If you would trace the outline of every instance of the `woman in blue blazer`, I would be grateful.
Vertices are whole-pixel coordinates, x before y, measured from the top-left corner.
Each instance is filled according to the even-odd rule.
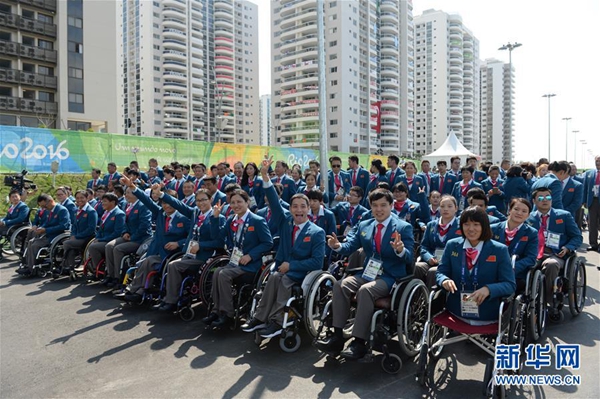
[[[451,294],[448,297],[446,307],[448,311],[462,320],[470,324],[490,324],[498,321],[498,311],[501,298],[513,294],[516,288],[514,273],[512,269],[508,250],[505,245],[492,240],[492,233],[487,215],[484,210],[476,207],[469,207],[461,214],[460,225],[462,237],[450,240],[447,244],[437,271],[436,279],[438,284]]]
[[[256,164],[252,162],[248,162],[245,167],[240,184],[242,189],[247,192],[250,198],[250,208],[253,212],[264,207],[264,195],[263,180],[258,175],[258,168]]]
[[[508,217],[507,221],[494,224],[491,227],[493,235],[493,239],[508,246],[509,254],[516,257],[516,261],[514,269],[518,291],[524,290],[527,272],[536,265],[536,261],[538,244],[538,237],[537,230],[525,223],[529,217],[532,209],[531,203],[527,200],[523,198],[513,198],[509,206]]]
[[[506,174],[506,178],[502,184],[502,188],[504,192],[504,199],[506,204],[510,204],[513,198],[519,198],[530,199],[530,185],[526,181],[523,176],[523,169],[519,166],[514,165],[508,170]]]

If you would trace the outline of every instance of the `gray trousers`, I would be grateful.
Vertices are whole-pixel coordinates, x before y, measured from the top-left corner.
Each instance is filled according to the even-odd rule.
[[[178,259],[168,264],[167,267],[166,294],[164,300],[165,303],[176,304],[178,300],[180,287],[183,280],[183,273],[188,272],[197,272],[203,264],[203,262],[195,259]]]
[[[39,238],[34,238],[27,242],[27,248],[26,265],[29,270],[32,271],[34,266],[38,251],[43,248],[50,246],[50,240],[45,237],[41,237]]]
[[[285,274],[276,272],[269,277],[261,299],[257,307],[255,317],[257,319],[264,322],[273,321],[280,325],[283,325],[283,310],[292,293],[292,288],[296,283]]]
[[[106,268],[107,272],[106,276],[121,279],[121,271],[120,269],[122,260],[125,256],[136,252],[141,244],[131,241],[127,241],[122,238],[118,238],[111,241],[106,245],[105,250]]]
[[[213,311],[217,313],[224,313],[229,317],[234,317],[235,311],[233,302],[232,289],[233,280],[237,277],[241,276],[247,273],[252,274],[243,270],[239,267],[231,265],[227,265],[216,269],[213,274],[212,285],[212,299],[214,304]]]
[[[105,258],[105,248],[108,243],[104,242],[94,241],[89,247],[89,253],[92,260],[91,271],[89,267],[88,270],[90,272],[95,273],[101,260]]]
[[[436,285],[436,276],[437,266],[431,266],[425,262],[417,262],[415,265],[414,276],[420,279],[425,282],[428,288],[430,288]]]
[[[361,277],[351,276],[335,283],[333,289],[333,327],[343,329],[347,322],[350,313],[351,303],[351,298],[356,294],[357,299],[356,315],[352,333],[352,336],[368,341],[370,334],[371,321],[374,311],[374,304],[377,299],[388,296],[390,292],[390,288],[386,282],[379,278],[369,282]]]
[[[552,301],[554,289],[554,280],[558,277],[560,270],[565,266],[565,260],[558,257],[554,255],[552,255],[543,260],[542,265],[542,270],[545,276],[546,303],[552,304]]]
[[[598,198],[594,198],[591,205],[588,209],[588,213],[589,221],[588,228],[589,246],[598,246],[598,233],[600,225],[600,201]]]
[[[72,237],[64,241],[63,247],[65,256],[63,266],[72,269],[74,268],[76,253],[79,251],[83,252],[85,249],[85,247],[90,240],[91,239],[76,239]]]
[[[129,287],[129,292],[134,293],[143,294],[145,283],[147,278],[150,273],[155,270],[155,266],[161,262],[162,258],[158,255],[151,255],[153,256],[146,257],[139,266],[135,273],[135,275]]]

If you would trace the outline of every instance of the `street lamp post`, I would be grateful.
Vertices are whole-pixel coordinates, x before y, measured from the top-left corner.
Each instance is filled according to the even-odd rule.
[[[581,148],[581,158],[582,168],[584,169],[586,168],[585,151],[585,146],[587,143],[584,139],[580,140]]]
[[[550,101],[552,97],[556,96],[556,94],[546,94],[541,97],[543,97],[548,99],[548,158],[550,161],[551,157],[551,132],[550,105]]]
[[[568,144],[568,127],[569,121],[573,118],[569,117],[564,117],[566,118],[562,118],[566,123],[565,143],[565,160],[568,161],[568,154],[567,150]]]
[[[574,142],[574,154],[573,161],[576,165],[577,164],[576,159],[576,151],[577,135],[579,132],[579,130],[573,130],[572,133],[573,133],[575,137]]]
[[[512,44],[509,41],[509,43],[500,47],[499,50],[508,50],[509,52],[509,113],[509,128],[510,142],[513,143],[513,135],[512,112],[513,105],[512,86],[512,51],[516,48],[522,46],[522,44],[516,42]],[[511,143],[509,155],[508,159],[513,159],[512,149],[512,145]]]

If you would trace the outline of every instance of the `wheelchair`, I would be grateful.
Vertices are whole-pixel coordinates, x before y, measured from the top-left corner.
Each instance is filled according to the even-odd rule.
[[[25,245],[27,234],[31,227],[31,223],[27,222],[25,223],[17,224],[12,226],[8,228],[5,235],[0,236],[0,246],[2,254],[9,255],[20,255],[23,250],[23,246]]]
[[[568,257],[559,275],[555,280],[553,297],[548,312],[548,319],[554,323],[561,323],[564,319],[564,314],[562,310],[566,302],[568,302],[569,309],[572,316],[576,317],[582,312],[585,305],[586,295],[586,278],[585,259],[576,255],[573,251]]]
[[[520,305],[520,298],[513,295],[502,299],[498,313],[498,322],[491,324],[475,326],[465,322],[445,310],[447,292],[438,287],[434,287],[429,295],[429,302],[427,320],[423,332],[417,366],[416,379],[421,386],[425,386],[430,371],[440,357],[445,346],[464,341],[470,341],[487,353],[491,357],[487,361],[484,375],[483,394],[493,397],[505,397],[505,386],[495,384],[495,376],[503,374],[507,370],[496,370],[494,359],[497,346],[501,344],[521,344],[521,350],[524,350],[522,330],[517,327],[518,309]],[[521,356],[521,363],[517,372],[522,368],[525,356]],[[449,329],[457,334],[453,336],[448,335]]]
[[[296,352],[301,346],[300,328],[303,326],[313,340],[317,336],[319,322],[325,306],[331,297],[332,289],[336,279],[331,273],[321,270],[315,270],[307,274],[301,284],[295,284],[292,288],[292,294],[283,309],[284,315],[282,326],[282,331],[279,337],[279,347],[286,353]],[[270,274],[276,270],[274,261],[269,271],[262,276],[261,286],[264,288]],[[262,289],[254,296],[252,309],[256,309],[262,295]],[[259,347],[265,339],[256,330],[254,342]]]
[[[541,268],[541,263],[538,262],[534,267],[528,270],[525,281],[517,280],[517,297],[518,301],[515,302],[516,313],[517,317],[513,319],[514,325],[512,329],[521,331],[518,336],[523,338],[524,343],[528,343],[538,341],[545,331],[547,314],[545,292],[545,277]],[[512,265],[514,269],[517,258],[514,254],[511,259]]]
[[[120,287],[117,287],[117,289],[124,288],[128,280],[127,272],[131,269],[133,270],[138,269],[136,265],[138,261],[142,260],[152,240],[152,237],[149,237],[143,242],[135,252],[125,255],[122,259],[119,267],[122,283]]]
[[[64,259],[64,251],[63,247],[64,241],[70,238],[70,232],[64,232],[55,237],[50,243],[49,246],[45,247],[39,249],[35,257],[35,263],[32,272],[32,276],[39,276],[43,278],[51,274],[53,269],[61,265]],[[23,258],[25,258],[27,251],[26,247],[23,254]]]
[[[90,282],[100,280],[105,276],[105,260],[103,257],[94,271],[92,268],[93,266],[91,256],[89,252],[89,248],[97,239],[93,239],[88,242],[81,256],[80,266],[73,269],[69,271],[69,276],[71,281],[75,281],[79,278],[84,278],[86,282]]]

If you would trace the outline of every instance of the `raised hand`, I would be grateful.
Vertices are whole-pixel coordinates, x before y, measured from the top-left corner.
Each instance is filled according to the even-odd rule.
[[[397,253],[399,253],[403,251],[405,247],[403,242],[401,239],[401,234],[397,232],[393,233],[394,240],[390,242],[392,246]]]
[[[219,200],[218,203],[213,206],[213,215],[218,218],[220,216],[222,209],[224,206],[225,205],[221,203],[221,200]]]
[[[260,171],[262,176],[268,176],[268,173],[269,169],[273,163],[273,156],[269,156],[268,152],[267,154],[266,152],[264,160],[262,162]]]
[[[338,239],[335,233],[332,233],[332,235],[327,236],[327,244],[330,248],[335,249],[336,249],[341,246],[341,244]]]
[[[425,194],[425,186],[421,186],[418,191],[418,194]]]
[[[155,183],[151,186],[151,190],[153,194],[158,195],[160,194],[161,190],[161,185],[157,183]]]
[[[136,187],[135,186],[132,181],[128,177],[124,176],[123,175],[120,179],[121,184],[124,186],[132,188],[132,189]]]

